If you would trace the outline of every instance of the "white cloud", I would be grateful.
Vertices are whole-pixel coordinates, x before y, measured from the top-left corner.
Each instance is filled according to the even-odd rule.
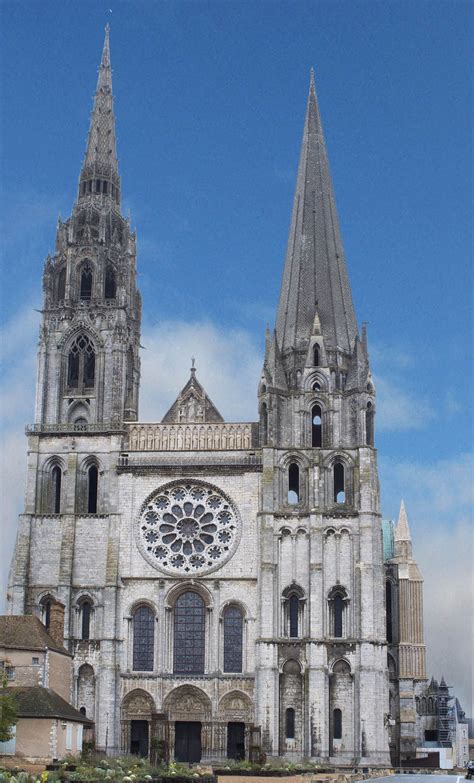
[[[146,349],[142,353],[142,375],[140,409],[140,420],[159,421],[175,399],[189,378],[192,356],[196,358],[197,377],[224,418],[231,421],[257,420],[257,386],[261,371],[263,355],[249,333],[243,330],[223,329],[210,322],[187,323],[179,321],[167,321],[145,329],[141,340]]]
[[[374,379],[377,393],[377,429],[381,431],[395,431],[418,430],[423,428],[434,418],[434,411],[427,399],[422,397],[418,397],[399,382],[397,383],[392,380],[388,381],[385,377],[377,375]]]

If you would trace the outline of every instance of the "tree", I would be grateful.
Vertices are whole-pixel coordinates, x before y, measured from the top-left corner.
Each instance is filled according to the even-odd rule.
[[[10,740],[13,735],[12,729],[16,724],[17,720],[16,705],[15,700],[13,695],[8,693],[6,677],[3,677],[1,684],[3,689],[0,693],[0,742],[4,742]]]

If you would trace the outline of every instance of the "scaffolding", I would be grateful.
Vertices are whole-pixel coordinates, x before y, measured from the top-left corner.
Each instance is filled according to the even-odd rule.
[[[447,686],[443,676],[438,688],[437,701],[438,729],[438,742],[441,747],[452,747],[454,743],[455,731],[453,711],[449,703],[453,698],[449,692],[451,686]]]

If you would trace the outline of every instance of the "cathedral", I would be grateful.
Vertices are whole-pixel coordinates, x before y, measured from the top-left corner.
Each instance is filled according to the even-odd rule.
[[[74,656],[74,706],[94,722],[96,747],[109,753],[158,753],[183,761],[272,757],[301,758],[335,766],[380,765],[415,755],[420,740],[420,696],[427,688],[423,634],[422,579],[413,556],[407,517],[402,504],[398,525],[382,520],[375,436],[376,394],[370,366],[366,331],[356,321],[313,75],[310,84],[287,250],[274,331],[267,334],[253,422],[226,422],[206,392],[193,362],[187,382],[160,423],[139,421],[141,296],[137,288],[136,236],[121,210],[121,182],[117,160],[109,40],[107,28],[85,155],[71,217],[57,225],[55,253],[45,260],[34,423],[29,427],[26,505],[20,519],[7,596],[9,614],[36,614],[48,626],[62,624],[65,645]]]

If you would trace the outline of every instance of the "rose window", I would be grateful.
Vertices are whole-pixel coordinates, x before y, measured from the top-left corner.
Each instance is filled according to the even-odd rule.
[[[175,483],[163,487],[151,496],[142,507],[137,530],[140,548],[146,558],[153,566],[170,573],[205,573],[220,566],[229,559],[237,546],[240,534],[240,523],[237,510],[231,500],[220,490],[210,485],[197,483]]]

